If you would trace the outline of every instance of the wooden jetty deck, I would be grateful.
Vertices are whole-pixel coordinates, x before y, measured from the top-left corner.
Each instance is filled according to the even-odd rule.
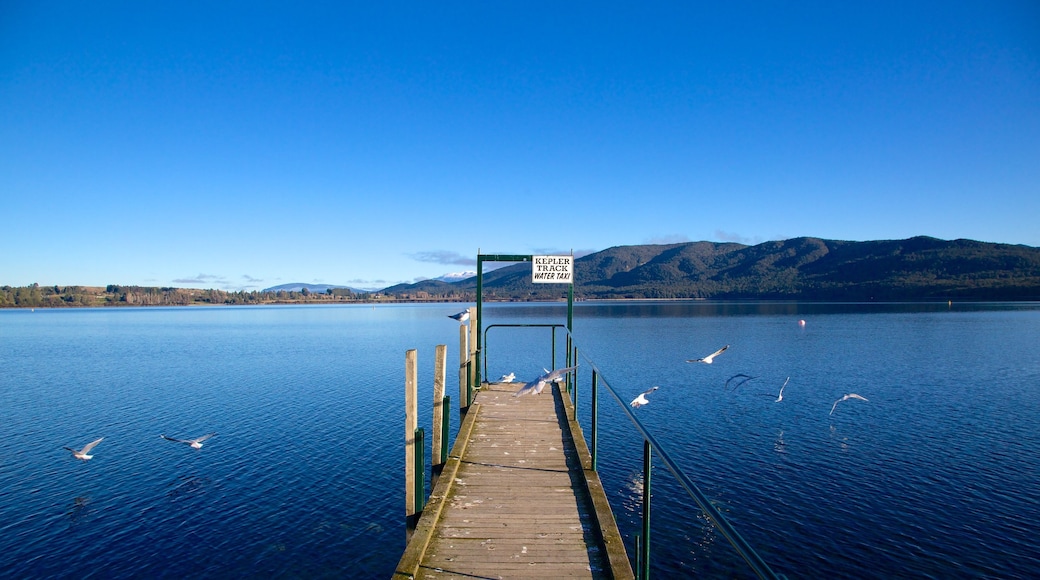
[[[519,384],[495,383],[482,387],[466,415],[452,450],[393,578],[634,578],[615,520],[577,423],[574,419],[570,399],[555,385],[538,395],[512,397]]]

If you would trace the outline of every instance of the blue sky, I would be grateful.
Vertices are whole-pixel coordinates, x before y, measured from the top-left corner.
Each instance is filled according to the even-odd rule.
[[[621,245],[707,240],[752,243],[802,236],[849,240],[897,239],[918,235],[1040,246],[1040,3],[1023,2],[677,2],[673,3],[449,2],[210,3],[0,3],[0,284],[129,284],[250,290],[296,281],[374,288],[474,268],[476,253],[586,253]]]

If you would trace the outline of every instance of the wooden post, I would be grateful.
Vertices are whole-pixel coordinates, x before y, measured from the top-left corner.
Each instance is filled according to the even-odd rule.
[[[443,407],[442,400],[444,396],[446,377],[446,367],[447,345],[437,345],[435,349],[435,368],[433,400],[432,436],[431,455],[431,464],[435,473],[442,467],[440,460],[442,440],[442,419]]]
[[[470,314],[469,321],[469,331],[471,351],[469,357],[473,367],[470,377],[470,399],[472,399],[472,389],[479,386],[480,382],[479,378],[480,374],[480,360],[477,354],[477,341],[475,337],[479,331],[477,323],[476,307],[469,307]],[[473,401],[468,400],[467,404]]]
[[[465,413],[467,406],[467,363],[469,355],[469,346],[467,325],[459,325],[460,343],[459,351],[460,355],[459,378],[459,398],[460,414]]]
[[[405,424],[405,494],[407,527],[409,539],[418,519],[418,515],[415,511],[415,480],[417,476],[415,472],[415,434],[417,427],[417,352],[414,348],[406,351],[405,370],[405,409],[406,413]]]

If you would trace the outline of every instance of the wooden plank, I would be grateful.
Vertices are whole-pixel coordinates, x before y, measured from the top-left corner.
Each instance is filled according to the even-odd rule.
[[[455,479],[452,492],[445,498],[446,506],[431,539],[417,577],[507,577],[533,575],[541,577],[609,577],[608,563],[594,536],[590,501],[575,487],[574,467],[581,468],[575,457],[567,455],[569,445],[565,442],[558,407],[562,399],[558,389],[535,396],[511,397],[518,385],[492,385],[482,389],[477,396],[481,411]]]
[[[538,396],[513,397],[517,384],[494,384],[482,386],[456,440],[451,459],[429,501],[436,514],[424,513],[416,531],[422,545],[411,542],[394,578],[633,578],[632,572],[604,496],[599,507],[588,491],[600,483],[587,481],[590,460],[577,452],[585,446],[568,407],[570,403],[555,385]],[[602,531],[599,524],[607,519],[613,530]],[[606,505],[607,515],[596,513]]]

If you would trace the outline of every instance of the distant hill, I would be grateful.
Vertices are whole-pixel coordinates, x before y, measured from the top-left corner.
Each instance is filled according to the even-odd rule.
[[[655,298],[662,299],[882,301],[954,299],[965,300],[1040,300],[1040,249],[1028,246],[989,243],[962,239],[949,241],[923,236],[900,240],[853,242],[804,237],[749,246],[735,243],[696,242],[665,245],[616,246],[575,260],[575,297],[581,299]],[[564,285],[531,283],[530,263],[521,263],[484,274],[483,285],[485,300],[555,300],[565,295]],[[401,298],[473,300],[477,279],[471,278],[454,283],[429,281],[386,288],[381,292]]]
[[[309,292],[318,293],[324,293],[331,289],[347,289],[355,293],[365,293],[369,291],[340,285],[318,284],[296,283],[289,283],[267,288],[262,290],[262,292],[277,292],[281,291],[290,292],[301,292],[305,287]]]

